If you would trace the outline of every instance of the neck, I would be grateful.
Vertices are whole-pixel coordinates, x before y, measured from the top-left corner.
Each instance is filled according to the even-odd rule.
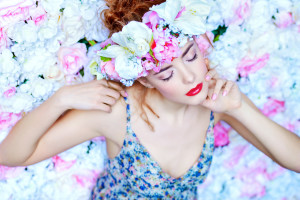
[[[200,115],[205,113],[209,110],[208,109],[200,105],[189,105],[176,102],[169,100],[164,97],[157,91],[150,91],[146,97],[146,100],[151,108],[159,115],[161,119],[166,119],[169,121],[176,123],[180,123],[184,122],[184,118],[185,120],[188,113],[189,116]]]

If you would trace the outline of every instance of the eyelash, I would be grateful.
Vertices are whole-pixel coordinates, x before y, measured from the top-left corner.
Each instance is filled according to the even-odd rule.
[[[195,61],[193,60],[197,59],[198,55],[195,53],[194,57],[191,59],[186,61],[190,62]],[[167,78],[161,80],[165,81],[169,81],[172,77],[174,72],[172,71],[171,75]]]
[[[174,72],[172,71],[171,75],[167,78],[161,80],[165,81],[169,81],[172,77]]]
[[[194,57],[191,59],[186,61],[190,62],[195,61],[193,60],[197,59],[197,57],[198,57],[196,53],[195,53]]]

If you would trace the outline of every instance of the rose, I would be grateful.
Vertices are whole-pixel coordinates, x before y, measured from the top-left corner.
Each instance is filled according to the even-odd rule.
[[[54,66],[49,66],[44,74],[44,78],[50,80],[55,80],[59,81],[63,79],[63,75],[64,76],[62,72],[57,65],[52,65]]]
[[[270,98],[269,97],[268,102],[265,103],[262,110],[263,114],[269,117],[273,116],[280,112],[283,112],[285,109],[284,104],[285,106],[285,102],[283,101],[281,101],[276,99]]]
[[[39,7],[36,7],[32,9],[30,9],[30,14],[31,18],[35,24],[35,25],[39,26],[46,20],[47,16],[46,12],[45,11],[41,6],[37,6]]]
[[[29,10],[35,7],[35,2],[37,1],[31,0],[16,0],[12,1],[0,1],[0,27],[11,26],[20,21],[25,20],[29,17]]]
[[[229,138],[228,134],[230,130],[230,126],[228,129],[228,127],[226,128],[223,124],[219,123],[217,123],[214,128],[215,147],[217,147],[224,146],[229,144]]]
[[[1,112],[0,115],[0,130],[8,128],[15,125],[21,118],[22,117],[21,113],[13,113],[5,112]]]
[[[294,23],[294,19],[293,18],[292,13],[288,12],[279,12],[274,15],[275,18],[274,23],[280,28],[285,28],[289,26]]]
[[[3,93],[4,97],[9,98],[13,96],[16,92],[16,88],[15,87],[11,87],[8,89]]]
[[[269,59],[269,54],[267,53],[262,56],[263,57],[255,58],[250,58],[247,56],[242,59],[238,65],[237,70],[243,78],[244,77],[248,75],[248,74],[253,73],[262,68],[266,65]]]
[[[84,25],[84,21],[82,17],[80,16],[73,16],[71,17],[64,17],[62,21],[62,29],[66,36],[66,38],[64,42],[64,46],[65,44],[66,46],[74,44],[84,37],[85,32]]]
[[[76,162],[76,160],[67,161],[63,160],[60,156],[56,155],[57,156],[52,157],[52,161],[54,164],[55,168],[57,172],[61,172],[67,170],[73,166]]]
[[[251,1],[249,0],[239,0],[238,2],[234,1],[233,8],[228,10],[228,11],[232,13],[232,9],[234,12],[234,14],[227,18],[225,18],[225,24],[226,26],[231,25],[239,25],[243,23],[245,19],[249,17],[251,13]]]
[[[77,73],[83,66],[87,64],[88,60],[87,56],[86,55],[87,50],[85,45],[81,43],[77,43],[69,47],[61,47],[58,52],[58,57],[59,63],[62,68],[63,72],[68,75],[73,75]]]
[[[7,30],[6,29],[2,27],[2,29],[0,26],[0,53],[3,49],[7,48],[10,44],[11,46],[11,42],[10,40],[7,36],[7,32],[6,32]]]
[[[5,180],[14,178],[18,176],[23,172],[24,172],[25,167],[9,167],[0,165],[0,180]]]

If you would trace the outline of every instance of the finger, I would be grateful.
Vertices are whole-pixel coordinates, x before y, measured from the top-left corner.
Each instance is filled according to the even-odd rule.
[[[106,95],[114,98],[115,99],[119,99],[120,95],[120,92],[116,90],[109,88],[103,88],[102,95]]]
[[[216,83],[216,85],[214,89],[213,95],[212,96],[212,100],[216,100],[219,94],[219,93],[221,90],[223,86],[226,82],[226,80],[220,79],[218,79]]]
[[[108,105],[114,105],[116,103],[116,99],[112,97],[108,96],[102,96],[100,100],[99,98],[99,102],[102,103],[104,103]]]
[[[216,78],[215,79],[219,78],[216,70],[214,69],[212,69],[208,71],[205,77],[205,80],[208,81],[212,79],[212,78]]]
[[[229,92],[230,91],[234,84],[234,82],[232,81],[227,81],[225,85],[225,87],[223,91],[223,96],[226,96]]]
[[[123,97],[127,97],[128,95],[126,91],[123,87],[120,86],[120,84],[112,82],[108,82],[109,87],[114,89],[120,92],[120,93]]]
[[[101,110],[105,112],[110,113],[111,111],[111,106],[110,106],[106,104],[101,103],[97,105],[96,104],[95,109]]]

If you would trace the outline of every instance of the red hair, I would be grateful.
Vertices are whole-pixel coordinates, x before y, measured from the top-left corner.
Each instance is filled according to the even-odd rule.
[[[144,14],[150,10],[148,9],[154,5],[160,4],[166,0],[106,0],[106,4],[108,7],[108,9],[104,9],[101,13],[101,18],[104,24],[110,31],[110,37],[113,33],[121,31],[123,27],[131,21],[141,21]],[[147,124],[152,131],[154,131],[154,127],[150,122],[145,110],[145,108],[149,109],[158,119],[159,117],[147,103],[146,101],[146,97],[149,91],[149,89],[140,84],[137,80],[133,85],[139,92],[139,98],[136,100],[139,102],[141,110],[142,111],[140,115],[141,117]],[[156,89],[152,89],[152,91],[154,90]]]

